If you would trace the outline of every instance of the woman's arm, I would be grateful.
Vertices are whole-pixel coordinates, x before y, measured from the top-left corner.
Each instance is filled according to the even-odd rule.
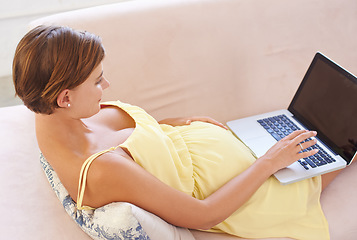
[[[237,176],[204,200],[199,200],[170,187],[160,181],[131,160],[114,153],[106,154],[98,158],[92,165],[89,171],[87,193],[85,196],[85,204],[98,207],[111,202],[122,201],[129,202],[157,215],[168,222],[177,226],[198,229],[209,229],[222,221],[228,217],[248,200],[267,179],[278,170],[290,164],[299,159],[316,153],[315,150],[308,152],[302,152],[298,143],[317,134],[313,132],[297,131],[280,141],[275,145],[262,157],[258,159],[254,164],[241,174]],[[303,144],[304,148],[308,147],[316,143],[314,139]]]

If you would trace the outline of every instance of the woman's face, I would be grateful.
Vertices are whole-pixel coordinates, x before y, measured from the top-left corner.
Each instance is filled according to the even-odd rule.
[[[75,110],[78,115],[82,118],[87,118],[92,116],[99,112],[100,108],[100,102],[102,98],[103,90],[109,87],[109,82],[105,78],[103,74],[103,66],[101,62],[93,71],[90,75],[82,84],[71,90],[70,98],[71,110]]]

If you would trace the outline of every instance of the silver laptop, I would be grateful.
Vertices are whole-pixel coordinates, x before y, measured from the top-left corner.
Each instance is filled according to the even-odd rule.
[[[283,184],[288,184],[343,168],[350,164],[356,158],[357,144],[357,78],[322,54],[318,52],[315,56],[287,110],[281,110],[227,122],[227,125],[236,136],[258,157],[263,155],[279,140],[293,131],[300,129],[314,130],[318,132],[317,138],[318,142],[313,148],[319,148],[319,152],[311,157],[302,159],[285,168],[278,171],[273,175]]]

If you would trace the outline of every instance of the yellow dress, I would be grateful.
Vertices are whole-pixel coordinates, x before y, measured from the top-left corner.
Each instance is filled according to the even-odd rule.
[[[122,144],[116,147],[127,148],[136,162],[163,182],[187,194],[199,199],[204,199],[231,179],[245,170],[256,160],[249,150],[229,131],[217,126],[202,122],[194,122],[189,125],[175,127],[159,123],[141,108],[116,101],[103,103],[106,105],[114,105],[124,110],[133,118],[136,123],[135,129],[131,136]],[[321,176],[282,186],[274,177],[270,177],[247,202],[227,219],[210,230],[216,232],[224,232],[245,238],[287,237],[304,240],[329,239],[328,225],[320,206]],[[107,149],[103,153],[111,150]]]

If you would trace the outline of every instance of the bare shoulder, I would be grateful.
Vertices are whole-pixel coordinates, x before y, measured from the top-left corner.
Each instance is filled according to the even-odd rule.
[[[98,157],[89,168],[87,180],[87,186],[84,198],[84,203],[94,207],[98,207],[113,202],[131,202],[134,196],[131,191],[135,186],[140,184],[139,179],[135,176],[140,175],[140,172],[145,171],[129,157],[123,155],[116,152],[109,152]]]
[[[90,121],[96,122],[97,123],[104,124],[110,128],[114,130],[120,130],[124,128],[134,128],[135,126],[135,122],[133,119],[127,112],[120,108],[116,106],[103,106],[99,113],[92,117],[91,117]]]

